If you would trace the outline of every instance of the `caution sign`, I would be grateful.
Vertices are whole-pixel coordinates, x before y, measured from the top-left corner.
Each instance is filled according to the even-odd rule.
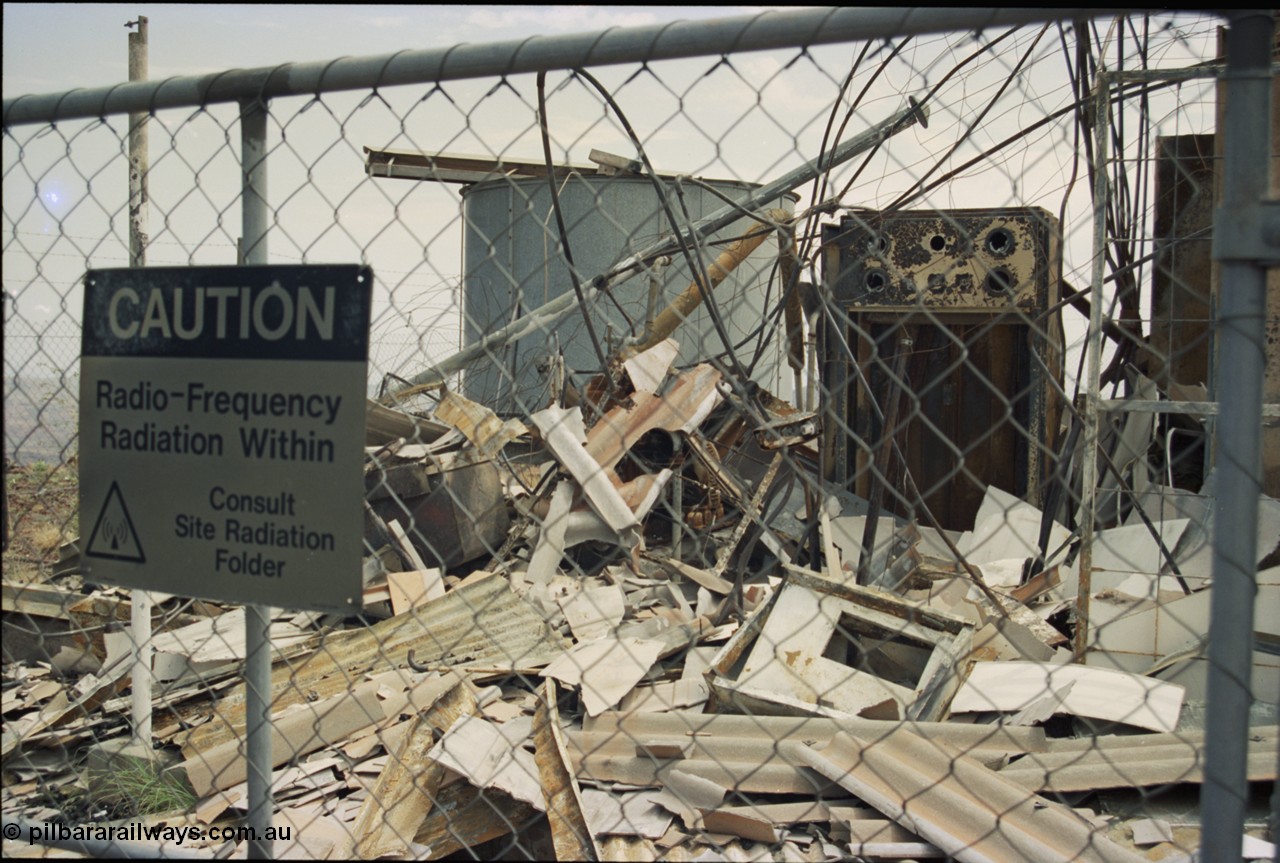
[[[356,266],[258,266],[98,270],[86,273],[80,390],[80,452],[81,524],[87,538],[81,561],[91,581],[215,600],[311,610],[349,612],[360,603],[363,511],[363,457],[372,270]]]
[[[145,563],[146,559],[118,484],[112,482],[92,529],[84,554],[89,557]]]

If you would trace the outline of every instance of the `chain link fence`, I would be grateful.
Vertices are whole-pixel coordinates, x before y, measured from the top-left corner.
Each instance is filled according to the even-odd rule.
[[[1223,214],[1247,212],[1230,154],[1251,134],[1231,110],[1267,117],[1242,88],[1224,99],[1224,56],[1269,87],[1275,51],[1227,56],[1218,17],[1188,13],[1070,19],[1032,10],[842,10],[800,12],[260,70],[5,101],[3,142],[5,327],[4,808],[6,851],[34,840],[95,853],[219,857],[239,848],[301,858],[1118,860],[1271,857],[1280,672],[1280,512],[1274,431],[1276,291],[1256,286],[1241,312],[1237,276],[1268,254],[1214,249]],[[85,272],[129,264],[131,110],[150,136],[141,229],[146,266],[366,263],[375,275],[366,421],[363,607],[344,614],[272,610],[270,836],[253,835],[245,610],[203,599],[102,587],[82,577],[76,509],[78,346]],[[266,107],[265,155],[242,150],[242,117]],[[249,188],[266,198],[264,230],[244,229]],[[129,693],[149,668],[148,733]],[[152,634],[140,645],[128,620],[149,607]],[[1270,31],[1269,19],[1243,16],[1234,28]]]

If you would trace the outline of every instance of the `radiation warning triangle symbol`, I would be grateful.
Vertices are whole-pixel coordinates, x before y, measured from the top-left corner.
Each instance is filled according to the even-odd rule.
[[[146,559],[119,486],[113,481],[98,516],[85,552],[86,556],[143,563]]]

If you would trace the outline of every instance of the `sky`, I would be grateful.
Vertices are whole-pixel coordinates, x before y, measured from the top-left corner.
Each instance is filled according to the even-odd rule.
[[[839,89],[863,46],[859,43],[654,63],[593,70],[623,108],[658,171],[751,183],[766,182],[818,154],[833,107],[841,120],[854,94],[864,91],[843,135],[852,136],[937,85],[929,127],[904,131],[863,166],[857,159],[832,173],[832,188],[848,186],[844,206],[885,207],[927,174],[936,177],[1072,101],[1060,31],[1027,26],[966,63],[997,34],[955,34],[911,39],[891,60],[889,44],[871,45],[848,92]],[[271,263],[370,263],[376,274],[373,371],[408,374],[456,349],[462,334],[457,283],[462,274],[463,199],[458,186],[368,178],[364,169],[364,147],[541,159],[534,75],[273,101],[270,130]],[[380,6],[32,4],[3,4],[3,97],[112,85],[127,79],[127,22],[148,16],[150,79],[421,49],[757,13],[765,7]],[[77,285],[85,269],[127,264],[127,158],[125,117],[8,129],[4,139],[4,284],[6,295],[6,375],[74,366],[81,300]],[[239,227],[238,134],[234,107],[158,111],[152,121],[148,265],[232,264]],[[964,172],[917,203],[935,207],[1039,206],[1064,219],[1064,270],[1073,284],[1089,284],[1092,228],[1088,183],[1070,118],[1051,124]],[[550,138],[555,159],[584,163],[592,148],[631,156],[635,152],[616,117],[584,82],[554,71],[546,79]],[[1153,23],[1151,65],[1176,68],[1204,59],[1215,21],[1191,16]],[[1212,104],[1203,87],[1189,85],[1148,107],[1152,135],[1207,131]],[[1103,22],[1095,35],[1113,46],[1116,31]],[[800,209],[812,203],[813,186],[801,190]]]

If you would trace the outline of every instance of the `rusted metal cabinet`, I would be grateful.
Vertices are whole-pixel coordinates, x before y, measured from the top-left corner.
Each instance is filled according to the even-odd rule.
[[[881,444],[884,407],[890,404],[891,386],[905,385],[899,416],[891,430],[917,488],[936,518],[948,529],[969,529],[989,483],[1037,504],[1051,463],[1061,415],[1062,337],[1059,303],[1061,266],[1058,220],[1042,209],[1019,209],[880,212],[854,211],[824,229],[824,278],[831,302],[824,349],[824,382],[833,396],[827,428],[828,475],[862,496],[870,495],[873,459]],[[882,506],[909,518],[913,502],[903,476],[903,459],[889,458]],[[897,351],[907,351],[901,382],[891,373]]]

